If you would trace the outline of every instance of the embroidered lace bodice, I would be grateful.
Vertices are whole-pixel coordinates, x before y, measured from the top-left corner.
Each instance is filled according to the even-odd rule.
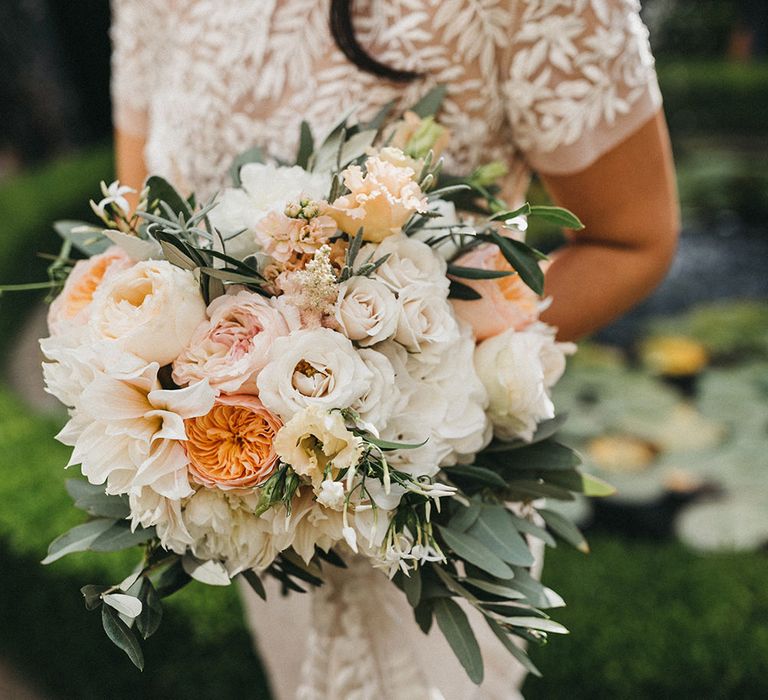
[[[434,84],[445,83],[448,92],[439,119],[453,131],[445,169],[462,174],[491,159],[505,161],[510,172],[505,194],[510,202],[523,196],[530,169],[553,174],[578,173],[631,134],[659,109],[660,99],[646,30],[640,19],[638,0],[358,0],[354,22],[358,39],[370,54],[389,66],[419,71],[424,77],[404,86],[360,72],[336,47],[328,29],[329,0],[113,0],[113,99],[115,124],[121,131],[145,137],[147,170],[166,176],[181,188],[205,197],[228,184],[226,174],[233,157],[257,144],[273,157],[290,160],[296,151],[300,121],[308,121],[316,137],[322,137],[343,113],[356,106],[359,119],[367,118],[392,99],[402,108],[414,103]],[[379,573],[357,562],[349,573],[332,578],[317,594],[287,598],[272,596],[268,605],[246,596],[250,621],[279,699],[298,697],[308,700],[393,698],[411,700],[515,698],[523,674],[482,621],[476,627],[486,666],[486,680],[480,690],[473,687],[436,629],[426,638],[417,627],[404,597]]]
[[[519,196],[528,168],[554,174],[580,171],[633,132],[659,108],[660,99],[646,30],[639,17],[639,0],[358,0],[354,24],[360,41],[369,53],[389,66],[419,71],[425,77],[403,87],[360,71],[337,49],[328,29],[329,0],[113,0],[113,94],[115,123],[122,131],[147,137],[146,158],[149,169],[204,197],[226,184],[224,175],[234,156],[257,144],[273,156],[289,160],[295,153],[301,119],[306,119],[320,137],[349,109],[357,106],[360,119],[371,116],[384,104],[396,98],[401,106],[412,104],[434,84],[446,83],[448,91],[440,119],[451,128],[453,137],[446,164],[448,171],[466,172],[482,162],[500,159],[510,165],[510,188]]]

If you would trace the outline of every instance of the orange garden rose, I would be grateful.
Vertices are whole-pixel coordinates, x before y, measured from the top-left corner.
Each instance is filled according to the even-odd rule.
[[[62,325],[68,322],[83,323],[87,321],[86,309],[90,306],[95,292],[104,279],[111,273],[126,269],[134,263],[120,247],[112,246],[102,253],[76,263],[66,282],[62,291],[49,308],[48,323],[51,333],[55,335],[60,330]]]
[[[278,458],[273,446],[275,435],[282,426],[281,421],[264,407],[257,397],[249,395],[221,395],[207,415],[185,420],[187,440],[184,444],[189,461],[189,472],[193,480],[207,487],[225,490],[251,488],[265,481],[274,471]]]
[[[470,300],[451,299],[456,316],[471,325],[478,342],[499,334],[508,329],[522,330],[538,319],[541,300],[520,278],[518,274],[495,279],[471,280],[461,279],[462,283],[469,286],[482,295],[482,299]],[[508,271],[513,269],[494,245],[477,247],[455,261],[458,266],[472,267],[488,270]]]

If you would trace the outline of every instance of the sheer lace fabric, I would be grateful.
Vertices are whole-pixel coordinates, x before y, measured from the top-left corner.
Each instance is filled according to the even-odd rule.
[[[296,149],[300,121],[308,120],[316,137],[322,137],[344,111],[356,106],[362,120],[393,99],[402,107],[413,104],[430,87],[441,82],[449,88],[440,119],[453,131],[445,169],[465,173],[484,162],[502,159],[510,168],[505,194],[511,203],[523,196],[531,167],[545,173],[578,173],[631,134],[660,108],[660,98],[646,31],[638,16],[638,0],[359,0],[355,22],[360,41],[372,55],[391,66],[419,71],[425,77],[403,87],[358,71],[335,46],[327,27],[328,0],[113,0],[113,97],[115,125],[124,132],[146,137],[147,168],[204,197],[227,184],[226,172],[234,156],[258,143],[273,157],[290,160]],[[381,574],[354,560],[349,575],[335,578],[311,595],[282,598],[272,589],[269,606],[246,594],[250,621],[279,699],[330,700],[337,698],[439,700],[514,698],[523,674],[482,621],[475,620],[486,665],[486,681],[479,690],[472,686],[436,628],[426,638],[415,624],[405,599]]]

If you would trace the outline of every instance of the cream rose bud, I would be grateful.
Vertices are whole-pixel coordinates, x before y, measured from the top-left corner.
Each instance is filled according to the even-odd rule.
[[[381,281],[361,276],[354,276],[340,285],[334,315],[343,333],[349,338],[362,346],[368,346],[389,339],[396,330],[399,313],[399,305],[393,293]]]
[[[397,329],[394,338],[411,352],[418,352],[426,350],[428,345],[449,342],[458,337],[458,327],[452,313],[450,305],[443,296],[441,288],[430,284],[414,284],[400,292],[399,300],[401,308]]]
[[[402,234],[385,239],[378,247],[366,246],[359,252],[362,260],[372,254],[372,261],[387,257],[374,274],[375,278],[381,281],[391,289],[397,292],[414,284],[423,283],[433,284],[442,289],[442,296],[446,298],[450,282],[446,276],[447,264],[431,247],[422,242]]]
[[[207,309],[208,319],[199,325],[187,346],[173,364],[173,379],[182,386],[207,378],[211,386],[224,392],[257,393],[255,377],[267,362],[270,348],[276,338],[288,335],[290,331],[289,322],[280,309],[285,307],[274,299],[268,300],[253,292],[241,291],[236,294],[229,294],[216,298]]]
[[[257,382],[260,399],[269,410],[287,420],[307,406],[316,406],[327,410],[349,407],[369,390],[372,374],[348,339],[342,334],[326,328],[293,331],[289,336],[276,339],[271,348],[268,362],[258,375]]]
[[[482,342],[475,350],[475,366],[480,379],[488,391],[490,403],[488,414],[494,426],[495,435],[503,439],[520,438],[526,440],[531,440],[539,421],[554,418],[554,406],[550,397],[550,389],[559,379],[565,368],[565,356],[576,351],[573,343],[559,343],[555,341],[555,329],[539,323],[524,331],[518,332],[511,329]]]
[[[148,260],[137,264],[105,281],[95,293],[88,323],[97,338],[118,341],[122,348],[149,362],[156,362],[162,366],[171,363],[182,351],[191,338],[195,329],[206,317],[206,309],[194,274],[161,260]]]
[[[363,446],[362,440],[347,429],[341,414],[337,411],[330,411],[317,406],[310,406],[298,412],[279,430],[274,442],[274,448],[282,462],[290,465],[298,475],[309,477],[317,494],[323,493],[322,484],[329,478],[333,479],[341,470],[353,467],[357,464],[362,454]]]
[[[401,231],[402,227],[414,213],[427,211],[427,200],[414,178],[414,170],[409,167],[401,167],[373,155],[367,159],[365,174],[360,166],[352,165],[343,172],[344,183],[350,193],[337,198],[326,212],[335,219],[340,229],[352,237],[362,226],[364,240],[378,242]]]

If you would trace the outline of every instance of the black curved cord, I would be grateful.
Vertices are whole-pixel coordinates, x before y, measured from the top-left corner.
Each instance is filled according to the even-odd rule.
[[[394,69],[378,61],[367,53],[359,43],[356,37],[352,21],[353,0],[331,0],[329,21],[331,33],[337,45],[348,60],[365,72],[396,82],[409,82],[422,76],[419,72]]]

